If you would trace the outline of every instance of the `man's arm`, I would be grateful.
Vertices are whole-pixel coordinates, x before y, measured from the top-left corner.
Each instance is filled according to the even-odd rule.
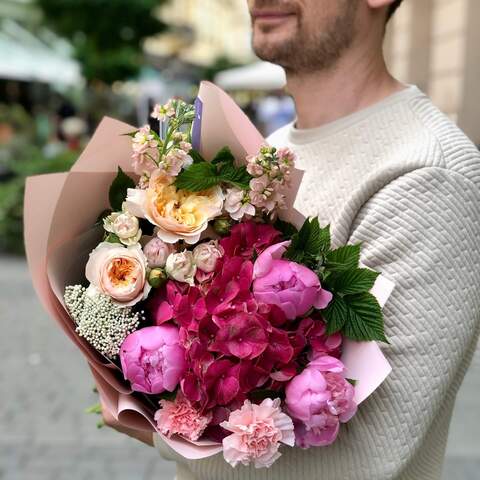
[[[395,288],[384,309],[386,333],[391,343],[383,349],[393,368],[392,372],[385,382],[360,409],[349,431],[355,438],[349,444],[353,447],[357,445],[369,463],[378,463],[374,470],[387,476],[380,478],[393,478],[404,470],[428,435],[428,442],[440,442],[435,451],[443,456],[442,439],[431,434],[435,422],[442,419],[436,418],[447,398],[455,395],[473,353],[478,335],[480,304],[480,190],[476,184],[457,172],[437,167],[425,167],[399,177],[375,194],[362,208],[353,223],[349,243],[363,242],[361,261],[367,266],[383,273],[395,283]]]

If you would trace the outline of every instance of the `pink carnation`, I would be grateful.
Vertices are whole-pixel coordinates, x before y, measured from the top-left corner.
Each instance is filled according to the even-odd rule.
[[[170,438],[174,434],[180,435],[191,441],[195,441],[199,439],[210,422],[212,418],[212,414],[210,413],[203,415],[196,409],[192,405],[180,392],[174,401],[160,400],[161,409],[157,410],[154,417],[159,431]]]
[[[234,467],[239,463],[247,465],[253,461],[256,468],[269,467],[281,456],[279,451],[280,442],[293,447],[295,440],[293,423],[290,417],[281,411],[279,399],[272,400],[267,398],[259,405],[253,404],[246,399],[241,409],[232,412],[227,421],[221,423],[222,427],[233,433],[223,439],[223,452],[225,460]]]

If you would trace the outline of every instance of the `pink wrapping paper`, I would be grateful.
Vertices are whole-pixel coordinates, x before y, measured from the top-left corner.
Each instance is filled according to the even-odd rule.
[[[25,241],[27,258],[35,289],[44,307],[76,345],[89,363],[99,391],[102,406],[112,418],[128,428],[140,431],[156,431],[153,413],[137,396],[131,395],[131,389],[116,366],[97,352],[75,332],[75,325],[64,307],[63,294],[66,284],[82,283],[87,255],[98,242],[99,232],[92,228],[98,216],[108,206],[108,190],[119,166],[131,175],[131,152],[130,139],[123,135],[136,129],[127,124],[108,118],[104,118],[83,153],[69,172],[31,177],[27,180],[25,196]],[[202,82],[199,93],[203,106],[200,152],[209,159],[222,147],[228,144],[237,159],[256,153],[265,140],[237,105],[219,88],[208,82]],[[346,341],[342,360],[347,367],[348,377],[356,380],[356,399],[359,404],[380,385],[391,369],[376,342],[350,342]],[[197,459],[213,455],[221,451],[221,444],[210,441],[191,442],[177,437],[167,438],[161,435],[168,445],[186,458]],[[292,207],[304,172],[296,169],[292,176],[292,185],[288,192],[287,203],[290,207],[282,218],[300,227],[304,217]],[[393,283],[380,274],[372,290],[381,304],[385,303],[393,288]]]

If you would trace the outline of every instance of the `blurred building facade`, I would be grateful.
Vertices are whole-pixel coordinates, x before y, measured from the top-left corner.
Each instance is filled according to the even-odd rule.
[[[404,82],[416,84],[431,97],[434,103],[454,120],[476,144],[480,144],[480,0],[405,0],[388,27],[385,47],[387,61],[394,75]]]
[[[239,64],[251,62],[254,58],[250,43],[250,21],[248,11],[244,0],[182,0],[176,0],[164,6],[159,13],[163,21],[174,27],[170,34],[165,35],[149,40],[146,45],[147,51],[158,54],[176,54],[185,62],[206,66],[210,65],[220,58],[227,58],[231,61]]]

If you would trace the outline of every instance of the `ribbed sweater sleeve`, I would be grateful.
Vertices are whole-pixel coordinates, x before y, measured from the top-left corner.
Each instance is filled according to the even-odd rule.
[[[395,282],[395,288],[384,309],[386,331],[391,343],[384,351],[393,369],[390,376],[359,410],[357,417],[349,432],[351,445],[355,447],[353,473],[355,479],[438,479],[440,472],[432,476],[432,464],[441,468],[446,435],[433,435],[447,395],[455,395],[475,346],[478,333],[480,306],[480,193],[477,185],[455,170],[437,167],[424,167],[401,176],[388,184],[369,199],[360,210],[352,225],[349,243],[362,242],[361,260],[365,265],[382,273]],[[418,447],[428,439],[430,447],[427,457],[413,461]]]

